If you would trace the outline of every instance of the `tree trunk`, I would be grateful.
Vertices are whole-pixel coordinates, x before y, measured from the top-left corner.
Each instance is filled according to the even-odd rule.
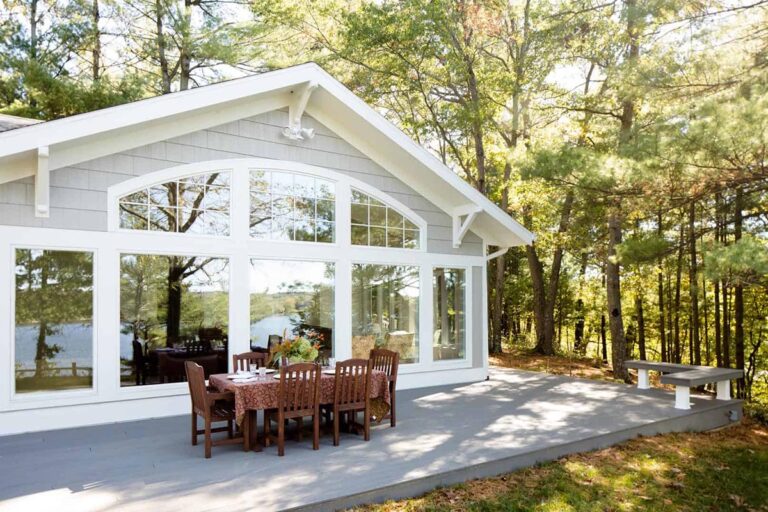
[[[36,342],[35,371],[35,378],[41,378],[45,376],[45,369],[47,361],[47,336],[48,324],[44,314],[39,320],[38,334]],[[42,259],[39,291],[38,296],[43,297],[42,301],[47,301],[47,295],[46,291],[48,287],[48,264],[46,259]],[[47,311],[48,308],[43,304],[39,311]]]
[[[744,312],[743,285],[739,282],[734,287],[734,311],[735,333],[734,340],[735,346],[736,369],[745,369],[744,320]],[[735,209],[734,237],[737,243],[742,237],[743,221],[742,211],[743,207],[743,194],[741,189],[738,189],[736,194]],[[745,398],[745,384],[744,379],[738,379],[736,383],[737,387],[737,391],[736,396],[741,399]]]
[[[663,257],[660,256],[658,266],[658,298],[659,320],[659,326],[661,358],[661,362],[667,362],[667,341],[665,321],[665,315],[663,273]],[[657,233],[660,240],[663,236],[663,220],[661,211],[659,211],[657,215]]]
[[[537,255],[535,244],[526,246],[526,254],[531,278],[533,301],[533,314],[534,326],[536,337],[536,350],[546,355],[552,355],[554,352],[554,348],[551,342],[547,343],[545,339],[545,299],[546,301],[542,264]]]
[[[680,325],[681,282],[682,276],[682,266],[684,242],[684,225],[681,220],[679,233],[678,246],[679,245],[676,272],[675,294],[674,305],[674,344],[673,361],[678,364],[681,363],[682,354],[681,351]]]
[[[621,214],[617,207],[613,207],[609,215],[608,222],[608,257],[606,267],[606,283],[607,303],[611,336],[612,358],[614,377],[629,382],[629,371],[625,366],[626,344],[621,305],[620,276],[620,263],[617,259],[617,246],[622,242]]]
[[[645,325],[642,296],[638,293],[635,300],[635,306],[637,318],[637,336],[639,356],[640,360],[647,360],[646,350],[645,329]]]
[[[175,344],[180,342],[181,304],[182,294],[182,279],[184,270],[183,266],[177,257],[169,257],[169,265],[167,289],[167,306],[166,329],[166,346],[171,347]]]
[[[92,0],[93,43],[92,52],[92,78],[95,83],[100,79],[101,61],[101,36],[99,24],[100,22],[100,13],[99,0]]]
[[[689,255],[690,259],[689,274],[689,290],[691,305],[690,329],[691,333],[690,337],[691,355],[694,365],[701,365],[701,355],[699,333],[699,315],[698,292],[698,272],[696,247],[695,214],[695,202],[691,202],[689,209]]]
[[[161,94],[167,94],[171,92],[171,75],[166,53],[166,43],[163,18],[165,13],[164,10],[163,0],[155,0],[155,22],[156,34],[155,34],[161,78]]]
[[[601,314],[601,327],[600,334],[601,338],[602,354],[602,359],[604,363],[608,363],[607,348],[606,323],[605,314]]]

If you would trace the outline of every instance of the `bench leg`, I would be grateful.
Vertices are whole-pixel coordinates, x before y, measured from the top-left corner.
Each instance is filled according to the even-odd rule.
[[[716,400],[731,400],[730,384],[730,380],[725,381],[720,381],[716,383],[717,389],[717,393]]]
[[[638,389],[650,389],[649,376],[649,371],[646,369],[638,369],[638,383],[637,385]]]
[[[677,409],[686,410],[690,410],[690,389],[688,386],[684,386],[678,385],[676,388],[676,394],[675,407]]]

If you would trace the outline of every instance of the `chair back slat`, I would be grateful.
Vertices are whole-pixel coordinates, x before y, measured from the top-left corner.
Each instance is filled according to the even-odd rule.
[[[314,413],[319,404],[320,366],[314,363],[300,363],[281,367],[278,402],[278,409],[284,413],[286,417],[296,417],[310,415]]]
[[[396,381],[399,364],[399,355],[397,352],[385,349],[373,349],[370,353],[370,358],[373,362],[373,369],[384,372],[388,376],[388,380],[392,382]]]
[[[334,404],[348,408],[358,407],[364,408],[370,392],[371,378],[373,361],[364,359],[351,359],[337,363],[335,378]]]
[[[241,370],[245,371],[249,370],[251,364],[256,364],[258,368],[267,366],[267,354],[258,352],[247,352],[245,353],[233,355],[233,371],[236,372]]]
[[[193,361],[185,361],[185,369],[190,392],[193,410],[198,414],[202,416],[207,417],[209,413],[209,409],[207,401],[207,393],[205,381],[204,371],[202,367]]]

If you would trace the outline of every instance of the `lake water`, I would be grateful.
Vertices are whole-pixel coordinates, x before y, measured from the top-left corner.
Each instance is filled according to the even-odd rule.
[[[61,347],[61,351],[53,357],[52,364],[56,366],[69,366],[73,362],[82,367],[93,367],[93,330],[91,324],[64,324],[57,326],[56,333],[47,336],[46,342],[50,346],[55,344]],[[15,335],[16,341],[15,357],[16,363],[27,369],[35,368],[35,359],[38,330],[37,325],[21,325],[16,327]],[[298,320],[298,315],[271,315],[251,324],[251,339],[259,346],[266,347],[269,334],[278,334],[282,336],[284,329],[291,333],[292,325],[291,320]],[[132,360],[132,335],[128,333],[120,333],[120,356],[124,359]]]

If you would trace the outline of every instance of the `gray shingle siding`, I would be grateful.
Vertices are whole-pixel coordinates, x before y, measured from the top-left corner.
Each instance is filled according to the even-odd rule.
[[[289,119],[286,111],[273,111],[255,117],[232,122],[53,171],[51,175],[51,218],[43,219],[34,217],[34,181],[30,178],[0,185],[0,224],[8,225],[103,231],[107,229],[107,188],[133,177],[183,164],[228,158],[256,157],[295,161],[327,168],[356,178],[391,195],[428,221],[428,250],[432,252],[477,255],[482,254],[482,240],[473,233],[468,233],[461,247],[455,250],[451,243],[451,218],[434,205],[311,117],[305,115],[304,126],[316,129],[314,139],[295,142],[286,139],[280,134]]]

